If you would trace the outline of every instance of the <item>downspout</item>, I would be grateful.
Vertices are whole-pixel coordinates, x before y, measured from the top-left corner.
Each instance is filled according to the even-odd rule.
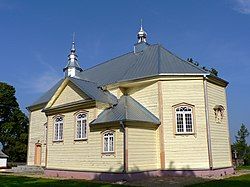
[[[127,143],[127,126],[126,128],[125,123],[124,121],[120,121],[120,124],[123,131],[123,167],[124,165],[123,169],[123,173],[127,173],[128,169],[128,158]]]
[[[214,169],[213,168],[212,152],[211,143],[210,125],[209,120],[209,114],[208,101],[207,84],[207,78],[205,74],[204,76],[204,92],[205,106],[206,120],[206,124],[207,138],[208,150],[209,166],[210,170]]]

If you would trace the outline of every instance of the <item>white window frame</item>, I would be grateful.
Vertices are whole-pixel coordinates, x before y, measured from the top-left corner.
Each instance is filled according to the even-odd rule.
[[[75,129],[76,127],[75,139],[78,140],[86,140],[87,138],[88,125],[87,120],[87,114],[82,112],[80,114],[79,112],[76,116],[76,122],[75,127],[76,125]],[[78,130],[78,122],[80,122],[80,132],[78,132],[79,128]],[[85,133],[82,133],[84,132],[85,130]],[[81,134],[80,135],[80,136],[77,135]],[[84,135],[85,134],[85,137]]]
[[[176,134],[193,134],[194,132],[194,122],[193,107],[187,106],[188,105],[182,106],[184,105],[175,107],[174,112],[175,110],[175,124]],[[178,131],[178,115],[182,115],[183,125],[183,132]],[[191,124],[187,124],[186,115],[191,115],[191,122],[192,122]],[[191,125],[192,131],[187,131],[187,126],[190,125]]]
[[[102,144],[104,145],[102,145],[103,149],[103,153],[107,154],[114,153],[115,151],[115,133],[116,132],[112,131],[108,130],[110,131],[105,131],[103,134]],[[106,148],[105,144],[107,138],[107,150],[104,148]]]
[[[63,141],[63,131],[64,121],[63,116],[56,116],[54,120],[54,141]]]

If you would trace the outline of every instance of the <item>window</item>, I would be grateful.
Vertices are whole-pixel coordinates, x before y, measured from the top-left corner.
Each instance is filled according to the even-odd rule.
[[[86,139],[87,137],[87,117],[85,113],[81,113],[77,115],[76,118],[76,139]]]
[[[176,108],[175,107],[176,121],[176,132],[179,133],[193,133],[193,112],[191,107],[185,106],[181,106]]]
[[[114,132],[110,131],[106,132],[103,134],[103,152],[106,153],[110,153],[114,152]]]
[[[63,140],[63,117],[59,116],[55,118],[54,129],[54,139],[55,141],[59,141]]]

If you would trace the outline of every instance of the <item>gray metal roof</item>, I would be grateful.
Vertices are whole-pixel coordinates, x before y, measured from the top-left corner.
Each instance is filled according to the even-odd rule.
[[[116,97],[109,92],[107,91],[102,90],[97,84],[93,82],[75,78],[70,77],[66,77],[81,90],[89,97],[94,100],[105,103],[114,104],[118,103]],[[41,97],[38,100],[28,107],[27,108],[38,105],[43,103],[47,103],[52,97],[60,86],[64,80],[65,79],[61,79],[61,80],[57,82],[55,86],[54,86]]]
[[[80,73],[80,78],[87,81],[92,81],[87,85],[92,85],[97,84],[94,86],[102,86],[107,85],[113,83],[136,79],[140,78],[144,78],[154,76],[161,74],[207,74],[210,73],[197,66],[191,63],[181,59],[164,48],[158,44],[146,46],[142,52],[135,53],[131,52],[100,64],[93,67],[85,70]],[[54,94],[63,81],[63,78],[53,87],[35,102],[29,107],[34,106],[40,104],[48,102]],[[84,83],[79,80],[78,83],[84,85]]]
[[[117,98],[109,92],[107,91],[102,90],[96,83],[80,79],[69,77],[67,78],[80,89],[88,96],[92,99],[100,102],[112,104],[117,104]]]
[[[128,121],[137,121],[150,123],[155,124],[160,124],[160,123],[159,119],[144,107],[134,99],[132,97],[123,95],[118,101],[118,104],[114,106],[111,108],[105,110],[97,116],[99,117],[90,123],[93,124],[98,124],[111,122]]]
[[[3,154],[2,150],[0,150],[0,158],[8,158],[8,157],[4,152]]]
[[[81,73],[81,78],[95,82],[101,85],[105,85],[113,83],[136,79],[140,78],[144,78],[154,76],[161,74],[208,74],[208,72],[199,67],[176,56],[158,44],[154,45],[150,45],[144,48],[143,52],[136,53],[132,52],[119,57],[115,58],[86,70]]]

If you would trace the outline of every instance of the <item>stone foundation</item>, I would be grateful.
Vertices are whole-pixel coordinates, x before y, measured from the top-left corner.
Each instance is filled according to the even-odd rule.
[[[224,168],[209,170],[166,170],[146,171],[142,172],[126,173],[119,173],[101,172],[97,172],[75,171],[65,170],[49,169],[45,169],[45,175],[51,177],[58,177],[76,179],[94,180],[111,181],[119,181],[123,180],[130,181],[142,179],[149,177],[154,177],[175,176],[192,176],[197,177],[224,176],[226,175],[235,173],[233,166],[228,168]]]

